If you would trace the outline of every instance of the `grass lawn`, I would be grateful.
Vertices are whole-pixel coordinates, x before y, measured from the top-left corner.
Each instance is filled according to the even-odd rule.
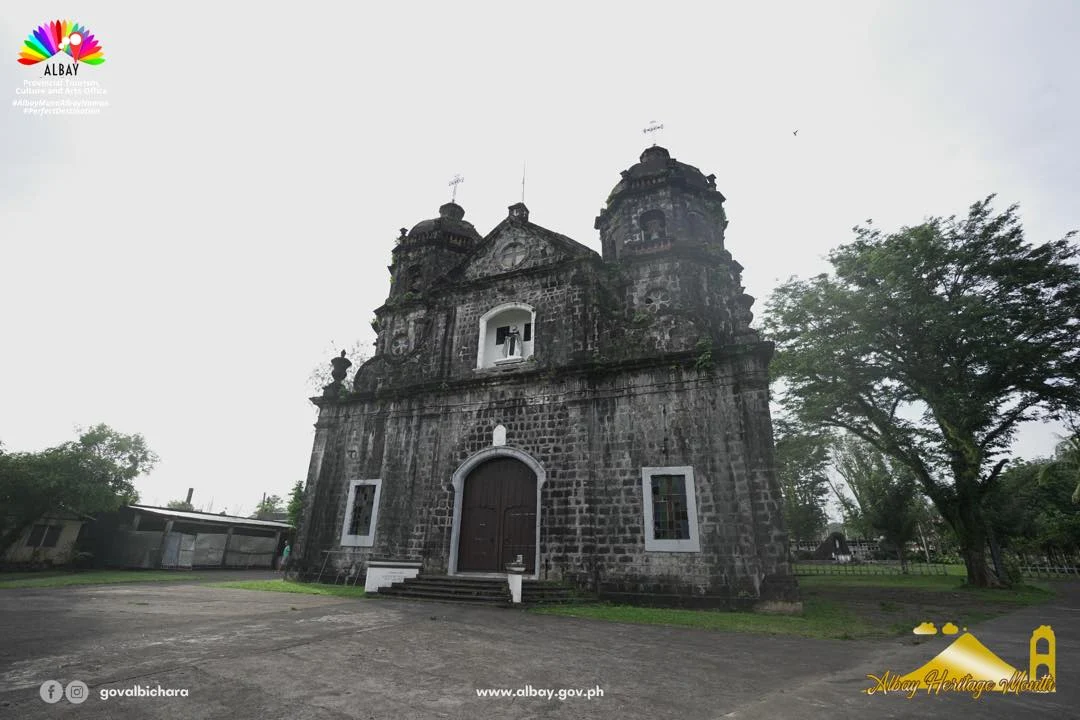
[[[304,583],[282,580],[234,581],[230,582],[208,583],[207,587],[212,587],[290,593],[360,598],[365,596],[364,587],[326,585],[310,583]]]
[[[909,636],[913,627],[926,620],[970,625],[1023,606],[1046,602],[1056,595],[1049,584],[1026,585],[1005,590],[974,589],[965,587],[957,576],[825,575],[799,578],[804,610],[800,616],[787,616],[740,612],[647,608],[597,603],[535,608],[532,612],[630,623],[672,625],[712,630],[791,635],[816,638],[857,639]]]
[[[179,581],[199,579],[205,576],[185,572],[167,571],[149,571],[96,570],[80,572],[9,573],[0,573],[0,589],[21,588],[48,588],[83,585],[144,582]]]
[[[709,630],[791,635],[806,637],[848,639],[892,635],[887,629],[880,629],[866,624],[856,615],[844,609],[843,605],[833,601],[812,599],[804,602],[804,613],[800,616],[769,615],[760,613],[635,607],[623,605],[594,604],[541,607],[531,610],[540,614],[580,617],[628,623],[681,626]]]
[[[984,601],[1021,606],[1036,604],[1049,600],[1054,594],[1051,583],[1028,580],[1025,584],[1004,590],[967,587],[961,578],[954,576],[907,576],[899,575],[865,576],[839,575],[835,576],[800,576],[799,581],[801,589],[866,588],[882,588],[907,589],[934,592],[954,592],[976,601]]]

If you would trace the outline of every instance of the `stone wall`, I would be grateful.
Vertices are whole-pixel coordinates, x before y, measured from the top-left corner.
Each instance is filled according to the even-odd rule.
[[[507,430],[507,445],[529,453],[548,473],[541,501],[540,578],[569,581],[613,597],[669,596],[670,600],[758,598],[765,576],[787,574],[785,538],[779,524],[779,493],[774,480],[768,422],[748,432],[748,420],[761,414],[765,394],[760,355],[720,357],[712,370],[695,369],[692,357],[660,366],[567,370],[555,373],[534,370],[451,385],[438,392],[323,404],[319,432],[326,447],[313,480],[315,517],[304,523],[305,538],[297,550],[314,560],[313,550],[338,548],[350,480],[382,478],[383,485],[374,546],[338,555],[337,565],[368,557],[423,560],[425,572],[447,572],[454,503],[451,475],[468,457],[492,444],[492,430],[501,423]],[[700,553],[645,552],[641,467],[685,465],[694,467],[701,547]]]

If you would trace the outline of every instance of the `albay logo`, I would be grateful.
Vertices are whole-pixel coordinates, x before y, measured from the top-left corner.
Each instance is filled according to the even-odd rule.
[[[77,76],[80,63],[91,65],[101,65],[105,60],[102,49],[99,42],[86,26],[67,20],[56,20],[40,26],[27,37],[19,53],[18,62],[24,65],[35,65],[46,61],[43,76]],[[57,58],[60,62],[50,63],[46,62],[59,55],[64,57]]]

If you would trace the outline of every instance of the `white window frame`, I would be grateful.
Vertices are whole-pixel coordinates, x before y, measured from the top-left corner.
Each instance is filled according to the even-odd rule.
[[[358,547],[373,547],[377,526],[381,495],[381,479],[364,479],[350,481],[344,523],[342,528],[341,541],[341,546]],[[371,485],[375,486],[371,524],[367,535],[348,535],[352,521],[357,487],[362,485]]]
[[[700,544],[696,500],[696,489],[693,466],[670,466],[668,467],[642,467],[642,481],[645,539],[645,551],[650,552],[700,552]],[[655,539],[654,517],[652,497],[652,479],[654,475],[683,475],[685,479],[686,503],[689,539]]]

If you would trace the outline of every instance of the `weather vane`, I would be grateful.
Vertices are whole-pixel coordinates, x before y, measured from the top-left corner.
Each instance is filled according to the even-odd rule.
[[[464,178],[460,174],[456,174],[449,184],[452,188],[452,197],[451,202],[456,204],[456,194],[458,185],[464,182]]]
[[[664,129],[664,124],[659,123],[655,120],[651,120],[647,128],[643,129],[643,134],[648,135],[652,135],[654,141],[652,145],[656,146],[656,134]]]

